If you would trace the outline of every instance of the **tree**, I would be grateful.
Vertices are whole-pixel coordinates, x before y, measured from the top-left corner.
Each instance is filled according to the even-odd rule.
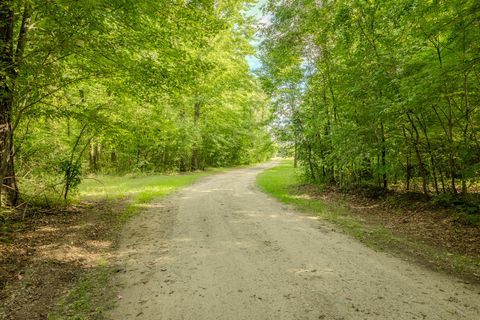
[[[2,25],[3,35],[2,50],[7,53],[1,65],[2,103],[5,107],[5,143],[0,146],[2,159],[5,163],[3,188],[7,205],[14,205],[19,195],[14,176],[16,169],[22,177],[18,184],[38,191],[49,190],[66,198],[85,172],[122,173],[136,171],[194,170],[213,165],[230,165],[264,159],[271,151],[266,126],[266,98],[254,77],[250,73],[244,57],[253,50],[248,42],[253,33],[241,13],[246,1],[215,2],[210,0],[188,1],[159,1],[153,0],[129,1],[12,0],[2,2],[2,14],[11,21]]]
[[[388,187],[412,189],[419,185],[423,193],[457,192],[459,183],[463,193],[468,192],[468,184],[478,180],[480,159],[478,155],[478,96],[475,92],[479,85],[473,79],[478,76],[479,16],[480,8],[472,1],[440,1],[420,3],[404,0],[388,1],[347,1],[321,2],[310,0],[299,0],[279,3],[271,0],[265,8],[272,17],[272,23],[263,31],[266,39],[262,45],[266,86],[274,98],[284,92],[287,82],[295,82],[298,86],[292,86],[299,101],[295,115],[290,115],[290,120],[301,137],[299,152],[301,163],[310,178],[340,185],[373,184],[384,189]],[[289,72],[300,69],[300,77]]]

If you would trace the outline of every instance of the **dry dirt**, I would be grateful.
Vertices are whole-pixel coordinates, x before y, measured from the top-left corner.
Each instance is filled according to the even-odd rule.
[[[305,184],[298,187],[293,191],[299,196],[317,199],[334,207],[342,206],[348,209],[344,212],[353,216],[359,220],[370,225],[383,226],[394,233],[411,239],[415,239],[428,244],[435,248],[444,250],[474,258],[480,257],[480,226],[462,224],[457,221],[454,208],[447,208],[434,205],[424,199],[420,200],[410,199],[402,200],[392,204],[389,198],[371,198],[353,193],[343,193],[334,189],[319,190],[318,186]],[[476,276],[480,281],[480,273]]]
[[[112,319],[176,320],[185,319],[199,320],[216,319],[401,319],[480,319],[480,288],[456,278],[435,272],[384,253],[375,252],[352,238],[337,231],[327,223],[305,215],[279,203],[256,189],[255,176],[271,164],[246,169],[240,169],[208,177],[162,201],[152,203],[147,211],[128,222],[123,233],[118,260],[125,267],[115,280],[119,288],[117,306],[110,314]]]
[[[9,238],[9,241],[0,241],[0,320],[45,320],[60,300],[67,295],[84,273],[97,265],[98,261],[109,259],[113,251],[112,236],[116,220],[116,213],[123,208],[123,203],[99,202],[90,204],[85,203],[79,206],[71,206],[63,210],[40,212],[35,212],[35,216],[29,217],[23,220],[19,219],[19,229],[1,235]]]

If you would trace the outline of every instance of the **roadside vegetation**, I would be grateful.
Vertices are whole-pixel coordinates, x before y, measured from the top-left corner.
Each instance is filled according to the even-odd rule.
[[[79,197],[84,201],[96,201],[104,199],[109,201],[120,200],[127,200],[128,204],[124,210],[118,216],[119,222],[124,222],[141,210],[143,204],[147,204],[153,200],[160,198],[194,182],[199,178],[215,172],[219,172],[223,169],[217,168],[204,171],[184,174],[125,176],[121,177],[117,176],[101,176],[86,180],[79,188]]]
[[[462,208],[465,214],[464,219],[472,222],[480,220],[480,199],[478,195],[480,179],[480,94],[480,58],[480,8],[477,1],[415,1],[405,0],[383,1],[332,1],[319,5],[317,0],[289,1],[272,1],[264,8],[272,21],[261,30],[265,39],[260,47],[262,67],[259,71],[265,89],[272,97],[275,112],[277,116],[276,135],[303,171],[306,180],[345,189],[381,194],[393,191],[422,193],[426,198],[435,196],[437,201]]]
[[[283,166],[260,177],[260,183],[283,201],[320,212],[322,216],[340,224],[351,233],[369,242],[396,243],[396,238],[406,234],[408,239],[418,239],[411,244],[412,252],[429,250],[414,247],[429,243],[432,251],[425,260],[435,260],[433,256],[452,264],[453,270],[478,263],[478,246],[480,218],[480,95],[480,59],[480,8],[477,1],[339,1],[321,2],[310,0],[280,2],[269,0],[264,9],[270,21],[261,28],[262,41],[259,54],[262,64],[258,71],[265,91],[271,96],[275,119],[272,131],[283,155],[293,157],[293,166],[298,168],[299,181],[294,182],[293,169]],[[338,209],[334,203],[345,203],[351,210]],[[381,229],[362,229],[371,223]],[[267,183],[267,177],[275,179]]]
[[[462,276],[468,281],[480,282],[480,251],[477,244],[480,239],[480,226],[463,223],[456,218],[455,209],[442,207],[423,198],[419,202],[408,198],[401,199],[398,195],[392,194],[379,197],[372,197],[367,195],[359,196],[357,192],[347,192],[317,184],[305,183],[302,170],[294,168],[292,160],[284,160],[280,165],[265,171],[258,175],[257,182],[261,190],[287,204],[332,223],[333,228],[338,228],[358,239],[375,250],[390,252],[402,258],[420,263],[436,269]]]
[[[0,318],[11,319],[85,319],[102,319],[107,309],[119,298],[113,296],[109,283],[112,273],[122,272],[115,262],[115,250],[122,225],[130,218],[148,208],[148,204],[155,199],[159,199],[209,174],[213,174],[223,169],[213,169],[202,172],[183,174],[156,175],[98,176],[87,180],[80,186],[78,196],[68,206],[51,208],[43,211],[36,210],[34,219],[26,219],[17,223],[5,224],[2,232],[3,240],[0,244],[2,264],[0,299],[2,303],[0,310]]]
[[[266,127],[269,119],[268,99],[257,79],[250,71],[246,56],[255,53],[250,43],[254,32],[252,22],[242,14],[246,1],[228,1],[217,5],[210,1],[199,1],[177,4],[166,1],[77,1],[65,0],[54,1],[8,0],[0,2],[0,124],[5,130],[0,131],[0,204],[5,208],[20,208],[52,205],[57,198],[67,202],[83,179],[90,174],[114,175],[194,171],[212,167],[239,165],[265,160],[273,153],[273,146]]]

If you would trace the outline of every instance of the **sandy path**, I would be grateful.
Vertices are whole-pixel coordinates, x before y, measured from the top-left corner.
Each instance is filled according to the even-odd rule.
[[[206,319],[245,320],[266,319],[480,319],[480,288],[466,284],[457,279],[433,272],[391,256],[373,251],[350,237],[332,230],[328,224],[294,211],[256,190],[255,176],[269,165],[264,165],[254,168],[240,169],[208,177],[165,200],[153,204],[147,212],[132,220],[126,227],[120,253],[126,268],[116,279],[122,286],[117,308],[111,313],[112,319],[146,319],[151,320],[184,319],[201,320]]]

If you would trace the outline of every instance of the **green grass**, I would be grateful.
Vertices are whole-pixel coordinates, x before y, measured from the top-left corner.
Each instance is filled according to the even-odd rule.
[[[200,177],[204,176],[208,173],[198,172],[200,173],[168,175],[136,176],[125,176],[121,177],[107,176],[101,176],[93,178],[88,178],[84,180],[80,186],[79,191],[80,197],[86,199],[99,199],[103,198],[112,199],[116,199],[130,197],[138,198],[141,202],[147,202],[156,197],[160,197],[172,192],[179,188],[192,183]]]
[[[114,298],[112,291],[108,289],[109,280],[112,272],[116,272],[110,267],[101,265],[84,275],[77,285],[76,285],[64,300],[60,301],[55,311],[48,315],[48,320],[62,320],[66,319],[77,320],[100,319],[105,319],[105,312],[110,308]],[[105,301],[109,301],[109,304],[105,303],[99,306],[97,302],[98,300]]]
[[[222,171],[222,169],[216,169],[205,172],[198,172],[186,174],[162,175],[140,176],[125,176],[121,177],[105,176],[101,176],[84,180],[79,189],[79,198],[85,200],[98,200],[105,199],[113,201],[123,199],[130,199],[129,203],[119,215],[118,218],[120,222],[124,222],[137,213],[141,212],[142,205],[150,202],[155,199],[165,196],[181,188],[193,183],[198,179],[209,174]]]
[[[285,160],[278,166],[267,170],[257,175],[257,184],[261,190],[284,203],[292,205],[303,212],[317,216],[321,219],[331,222],[338,226],[345,232],[355,237],[373,249],[387,251],[417,259],[421,257],[425,263],[426,262],[440,269],[478,276],[480,269],[480,259],[452,253],[428,245],[406,236],[394,234],[383,226],[376,224],[368,224],[352,214],[348,209],[340,204],[330,204],[323,201],[298,192],[297,186],[301,185],[300,173],[294,168],[291,160]]]
[[[323,219],[339,224],[352,234],[360,237],[364,234],[364,230],[362,226],[359,222],[345,214],[345,209],[340,207],[334,207],[320,200],[311,198],[303,194],[298,194],[294,188],[301,184],[300,175],[298,171],[294,168],[291,160],[283,160],[279,166],[267,170],[261,173],[257,177],[257,183],[262,191],[273,196],[284,203],[293,205],[298,208],[307,213],[314,214]],[[379,235],[382,235],[387,231],[383,230],[378,230]]]

